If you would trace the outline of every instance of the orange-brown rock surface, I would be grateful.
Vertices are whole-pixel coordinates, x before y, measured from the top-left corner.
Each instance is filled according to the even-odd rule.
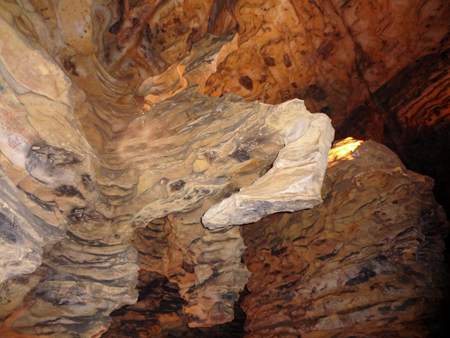
[[[450,4],[444,0],[317,0],[305,1],[263,0],[0,0],[0,337],[98,337],[108,329],[111,312],[116,319],[107,337],[167,335],[222,335],[227,330],[242,336],[243,330],[216,326],[233,320],[237,300],[249,278],[252,293],[245,299],[250,335],[298,334],[325,336],[331,331],[339,336],[364,334],[423,335],[427,329],[421,322],[432,303],[441,299],[440,269],[442,243],[447,227],[431,193],[431,180],[408,171],[389,151],[368,141],[353,154],[370,148],[369,154],[352,159],[344,147],[331,157],[326,184],[322,187],[334,125],[339,140],[349,136],[380,141],[396,151],[408,168],[436,178],[436,197],[450,211],[449,141],[450,112],[449,97]],[[270,214],[314,208],[301,214]],[[249,248],[243,262],[244,231]],[[177,305],[165,309],[165,296]],[[256,262],[266,257],[271,268]],[[305,237],[293,237],[292,232],[306,232]],[[317,291],[328,279],[335,282]],[[259,299],[272,302],[260,307]],[[248,229],[236,225],[252,223]]]
[[[116,76],[143,76],[158,74],[171,65],[207,32],[222,36],[238,33],[238,47],[207,80],[204,90],[206,94],[218,96],[231,92],[250,100],[256,99],[268,103],[278,103],[294,98],[304,99],[309,110],[325,112],[332,118],[334,127],[338,127],[338,138],[353,137],[366,140],[373,139],[394,149],[409,168],[432,177],[437,181],[435,192],[440,202],[450,211],[450,178],[445,169],[448,165],[448,143],[435,141],[448,137],[450,109],[448,103],[448,55],[450,46],[449,3],[444,0],[371,1],[351,0],[282,1],[278,0],[256,1],[252,0],[211,0],[207,1],[176,1],[152,2],[159,6],[146,26],[145,20],[140,20],[141,37],[135,48],[129,50],[122,62],[135,65],[116,72]],[[105,51],[113,45],[120,28],[126,30],[123,22],[139,9],[149,5],[140,2],[118,1],[116,6],[97,5],[105,37],[97,53],[102,61]],[[143,62],[143,55],[147,55],[147,62]],[[429,148],[434,148],[430,159]]]
[[[449,29],[447,18],[450,14],[450,8],[447,1],[423,1],[419,0],[398,2],[394,1],[331,1],[327,0],[305,1],[281,1],[277,0],[261,1],[238,0],[225,2],[220,11],[212,12],[211,32],[226,35],[235,30],[240,34],[239,49],[235,51],[209,80],[207,93],[217,95],[231,91],[241,96],[273,103],[287,100],[296,97],[305,99],[311,110],[325,112],[331,116],[335,126],[339,125],[347,114],[368,100],[372,101],[371,95],[401,69],[423,56],[449,47],[448,35]]]
[[[171,283],[164,277],[148,270],[162,267],[164,261],[175,260],[166,240],[172,238],[163,229],[170,229],[168,219],[156,221],[137,232],[134,241],[139,251],[141,268],[138,287],[140,295],[138,304],[125,307],[113,313],[112,325],[105,337],[297,337],[429,337],[431,319],[438,314],[439,304],[445,292],[445,283],[448,278],[443,262],[443,237],[450,229],[442,209],[434,200],[431,190],[433,182],[430,178],[408,171],[395,154],[380,144],[347,139],[336,144],[330,152],[330,159],[322,192],[324,203],[310,210],[272,215],[242,228],[246,248],[243,261],[252,274],[247,285],[248,290],[242,295],[239,303],[246,313],[246,318],[239,317],[228,326],[219,325],[208,329],[188,329],[186,314],[181,310],[183,302],[179,283]],[[185,279],[193,270],[189,264],[182,263],[183,273],[179,273],[176,279]],[[212,278],[209,283],[215,283],[218,279]]]
[[[208,327],[188,328],[188,315],[183,313],[182,308],[185,303],[179,294],[179,290],[177,284],[171,283],[163,276],[156,273],[140,270],[139,275],[139,281],[137,287],[140,296],[137,303],[133,305],[127,306],[115,311],[111,315],[111,325],[107,332],[101,337],[106,338],[162,337],[166,338],[175,337],[184,337],[188,338],[205,337],[235,338],[244,337],[245,333],[243,329],[243,324],[245,320],[245,315],[241,308],[238,306],[239,302],[235,305],[235,319],[228,323]]]
[[[284,213],[276,214],[243,228],[243,235],[247,249],[244,256],[244,262],[252,274],[247,285],[250,294],[245,297],[242,306],[248,317],[245,326],[249,337],[403,337],[428,336],[426,320],[436,312],[448,276],[443,267],[443,238],[450,228],[443,211],[435,201],[431,191],[433,184],[431,179],[407,170],[395,154],[383,146],[370,141],[359,146],[350,138],[335,145],[330,154],[330,160],[322,192],[324,203],[310,210],[288,214]]]
[[[199,221],[198,213],[182,214],[172,215],[165,219],[152,221],[145,228],[137,230],[133,239],[134,246],[139,252],[138,258],[141,269],[158,273],[167,277],[169,281],[176,283],[179,289],[180,296],[187,301],[183,309],[183,313],[191,315],[189,323],[189,327],[207,327],[228,322],[234,319],[234,304],[239,297],[239,292],[243,290],[250,274],[241,259],[245,248],[239,227],[209,231],[204,228]]]
[[[133,245],[133,230],[146,227],[148,231],[159,230],[157,220],[164,219],[167,257],[161,252],[162,262],[142,259],[152,272],[158,272],[179,285],[181,295],[186,301],[183,310],[189,317],[189,325],[206,327],[232,321],[235,303],[250,274],[240,260],[244,247],[239,227],[232,226],[252,222],[274,212],[299,210],[321,203],[320,192],[334,131],[326,114],[310,114],[301,100],[295,100],[275,106],[257,102],[247,102],[232,94],[216,97],[204,96],[202,92],[207,78],[236,46],[236,38],[205,35],[198,39],[189,51],[159,73],[149,73],[138,82],[115,73],[117,69],[132,67],[127,61],[147,22],[165,2],[125,4],[123,24],[117,28],[117,38],[109,50],[100,51],[99,33],[107,42],[109,36],[99,26],[101,3],[61,1],[45,3],[15,2],[2,3],[0,22],[0,163],[2,171],[1,220],[0,257],[1,307],[0,335],[6,337],[49,335],[83,337],[99,336],[107,329],[111,311],[137,301],[138,253]],[[147,240],[140,256],[153,253],[159,244],[138,231],[134,244],[138,247],[138,238]]]

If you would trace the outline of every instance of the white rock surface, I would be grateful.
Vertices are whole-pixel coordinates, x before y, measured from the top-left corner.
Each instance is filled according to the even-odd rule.
[[[233,225],[240,225],[255,222],[268,215],[279,212],[291,212],[314,207],[322,202],[320,195],[325,171],[328,161],[328,155],[334,135],[330,120],[325,114],[312,114],[307,111],[302,100],[293,100],[285,103],[275,108],[276,112],[271,117],[271,121],[286,130],[285,147],[281,149],[271,169],[263,176],[254,182],[251,186],[243,188],[237,193],[210,208],[201,219],[203,223],[209,230]]]

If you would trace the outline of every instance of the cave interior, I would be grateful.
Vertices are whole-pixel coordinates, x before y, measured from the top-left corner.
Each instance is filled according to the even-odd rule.
[[[52,337],[57,338],[237,337],[254,338],[401,338],[450,336],[450,213],[450,1],[439,0],[0,0],[0,338]]]

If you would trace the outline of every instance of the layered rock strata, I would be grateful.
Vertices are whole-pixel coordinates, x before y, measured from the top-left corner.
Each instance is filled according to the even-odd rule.
[[[442,205],[449,215],[450,209],[450,176],[447,169],[450,164],[450,158],[448,154],[450,150],[449,142],[440,142],[448,138],[450,126],[450,48],[442,51],[433,53],[425,56],[400,71],[372,95],[379,104],[378,114],[372,114],[374,108],[369,105],[360,106],[346,119],[339,129],[338,136],[350,135],[363,139],[367,139],[375,137],[396,151],[409,169],[434,178],[436,182],[434,190],[436,198]]]
[[[111,50],[117,49],[124,32],[131,32],[128,44],[122,44],[126,51],[118,67],[111,70],[115,76],[138,84],[149,75],[158,75],[175,63],[207,32],[224,37],[238,33],[237,48],[206,81],[204,89],[208,95],[220,96],[230,92],[245,98],[273,104],[296,98],[304,100],[309,111],[320,111],[331,117],[341,139],[350,136],[366,140],[373,139],[394,149],[410,169],[437,179],[435,192],[440,203],[450,212],[450,186],[446,172],[449,148],[439,139],[448,138],[448,107],[447,62],[450,45],[449,2],[444,0],[371,1],[318,0],[314,1],[244,0],[169,1],[152,2],[157,7],[150,18],[146,20],[150,5],[143,2],[121,1],[111,5],[104,1],[95,1],[93,22],[96,32],[96,55],[109,70],[106,60]],[[136,41],[137,32],[142,32]]]
[[[235,336],[256,337],[395,337],[430,336],[431,319],[437,315],[438,305],[445,292],[445,282],[448,278],[443,262],[443,238],[450,228],[441,207],[435,202],[431,192],[433,181],[405,169],[395,154],[380,144],[347,139],[336,144],[329,153],[329,163],[322,192],[325,203],[310,210],[272,215],[242,228],[246,246],[244,261],[252,273],[242,305],[247,314],[246,335],[241,327],[229,327],[223,332],[220,325],[209,331],[197,331],[187,328],[186,317],[180,311],[179,289],[162,277],[146,278],[155,275],[145,270],[170,256],[164,228],[170,220],[161,220],[140,230],[134,241],[140,252],[140,301],[136,305],[125,307],[114,313],[113,326],[106,332],[106,337],[146,337],[195,336],[228,337],[231,331]],[[157,280],[166,281],[151,289]],[[189,266],[184,263],[184,269],[189,271]]]
[[[230,226],[253,222],[272,213],[311,207],[321,202],[320,191],[332,130],[325,115],[310,115],[298,99],[276,106],[244,101],[228,92],[271,104],[296,98],[305,99],[309,109],[330,115],[341,136],[354,135],[380,140],[401,151],[412,166],[432,174],[445,176],[446,144],[436,146],[435,136],[445,137],[448,125],[448,91],[449,5],[444,0],[395,2],[333,1],[153,1],[120,1],[20,0],[0,2],[0,201],[2,208],[0,219],[0,335],[6,337],[28,336],[85,337],[98,336],[107,329],[111,311],[137,300],[136,286],[139,266],[143,275],[158,272],[181,294],[176,317],[191,326],[210,326],[233,319],[233,305],[250,274],[240,258],[245,247],[239,227]],[[436,207],[429,194],[430,181],[406,171],[398,162],[399,172],[387,165],[388,178],[364,173],[362,185],[386,184],[386,191],[396,185],[388,179],[406,181],[393,193],[379,192],[375,200],[393,197],[408,188],[408,196],[392,204],[406,207],[378,214],[361,205],[361,211],[373,215],[369,226],[356,216],[363,229],[351,238],[356,228],[341,229],[345,220],[332,221],[335,229],[312,234],[314,245],[304,244],[298,262],[315,262],[321,278],[340,265],[348,278],[334,279],[340,294],[358,293],[355,310],[343,300],[309,297],[311,304],[322,299],[338,309],[333,317],[329,304],[305,309],[287,319],[268,306],[255,309],[266,294],[254,286],[245,307],[251,315],[247,325],[251,335],[272,334],[275,330],[261,326],[273,321],[287,333],[293,327],[307,337],[314,328],[318,335],[381,334],[378,324],[395,336],[425,332],[420,322],[426,308],[421,302],[440,299],[438,274],[440,237],[446,232],[428,212]],[[268,275],[294,282],[282,300],[293,298],[295,274],[288,276],[289,259],[270,244],[265,252],[249,247],[263,258],[269,252],[288,261]],[[343,147],[329,170],[333,179],[344,170],[359,177],[355,168],[336,169],[351,158]],[[439,234],[423,224],[393,240],[394,232],[415,220],[436,225]],[[327,190],[325,204],[335,206],[327,215],[342,212],[339,194]],[[364,191],[359,178],[349,183],[346,177],[335,190],[348,186]],[[293,270],[309,288],[314,272]],[[374,279],[380,281],[372,298],[365,288]],[[397,215],[408,219],[397,224],[386,216]],[[307,239],[287,240],[276,231],[277,240],[296,243]],[[426,163],[433,146],[441,150]],[[287,230],[299,225],[295,219],[287,221]],[[370,301],[375,298],[384,302],[379,309]],[[250,286],[265,282],[252,278]],[[381,232],[381,222],[392,225]],[[443,181],[440,195],[448,194]],[[394,280],[392,270],[402,278]],[[407,255],[415,251],[415,261]],[[316,255],[314,250],[330,252]]]
[[[243,290],[250,274],[241,261],[242,254],[245,248],[239,227],[210,231],[204,229],[199,221],[198,214],[192,214],[180,214],[161,220],[155,220],[142,229],[137,230],[133,240],[134,246],[139,250],[139,262],[141,269],[156,272],[165,276],[179,287],[179,295],[188,302],[183,309],[184,313],[191,315],[189,323],[189,327],[200,327],[211,326],[231,321],[234,317],[234,304],[239,296],[239,292]]]
[[[330,121],[324,114],[309,114],[302,101],[296,100],[277,106],[245,101],[236,96],[208,97],[201,94],[207,78],[236,46],[236,38],[218,38],[208,35],[198,41],[191,51],[171,66],[136,83],[112,74],[124,66],[133,45],[141,36],[143,23],[164,3],[144,4],[137,11],[124,6],[124,23],[116,29],[119,36],[114,50],[100,52],[100,40],[106,26],[98,26],[103,7],[98,3],[62,1],[48,4],[25,2],[2,3],[0,22],[0,97],[1,121],[0,154],[3,218],[0,250],[9,252],[1,260],[2,296],[0,334],[5,337],[45,335],[83,337],[99,336],[107,327],[112,310],[137,301],[138,253],[132,244],[134,229],[147,227],[134,238],[135,245],[144,238],[154,251],[158,244],[145,231],[159,231],[162,218],[170,255],[147,259],[149,270],[163,274],[179,285],[181,295],[187,302],[183,310],[190,315],[190,326],[209,326],[233,319],[233,305],[250,275],[240,259],[244,247],[239,228],[230,226],[254,221],[270,213],[310,207],[321,202],[320,191],[333,134]],[[276,181],[269,196],[261,187],[267,179]],[[213,217],[205,214],[204,223],[214,231],[204,229],[201,216],[214,205]],[[231,200],[236,202],[228,208],[219,203]],[[235,212],[243,216],[235,220]]]
[[[448,277],[443,266],[443,239],[450,229],[442,208],[435,202],[432,192],[433,180],[407,170],[395,154],[383,146],[370,141],[360,144],[348,139],[335,145],[331,152],[323,190],[323,204],[306,211],[276,214],[242,228],[247,249],[244,256],[244,262],[252,274],[247,285],[250,294],[245,297],[242,306],[248,317],[246,323],[247,337],[401,337],[428,336],[426,320],[435,313]]]

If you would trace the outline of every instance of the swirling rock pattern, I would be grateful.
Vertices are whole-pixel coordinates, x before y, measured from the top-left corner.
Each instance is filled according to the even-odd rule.
[[[440,300],[441,240],[447,226],[429,192],[432,181],[408,171],[389,152],[368,142],[358,148],[353,159],[344,148],[333,153],[322,204],[321,187],[333,132],[328,115],[342,138],[348,134],[377,139],[399,150],[414,168],[413,157],[428,159],[427,148],[436,145],[432,135],[446,135],[448,124],[448,94],[449,2],[442,0],[374,1],[194,0],[98,0],[73,2],[69,0],[14,0],[0,2],[0,292],[0,335],[6,337],[48,336],[61,337],[98,337],[108,329],[110,313],[126,304],[133,311],[158,300],[158,296],[139,302],[136,287],[140,270],[139,292],[154,281],[178,305],[164,313],[156,319],[140,310],[129,316],[148,317],[150,334],[165,334],[175,327],[186,333],[189,326],[198,329],[231,321],[235,303],[250,274],[241,256],[246,247],[239,225],[255,222],[271,214],[314,207],[297,220],[299,214],[271,216],[251,225],[247,232],[247,265],[254,274],[249,285],[252,293],[243,304],[250,316],[246,326],[251,336],[281,334],[323,335],[380,334],[379,324],[394,335],[425,333],[421,321],[431,301]],[[444,171],[448,146],[443,145],[424,171]],[[119,330],[117,318],[113,332],[134,333],[135,328]],[[335,293],[355,295],[350,304]],[[308,114],[306,107],[325,114]],[[303,296],[301,306],[292,294]],[[286,309],[274,308],[282,300]],[[357,227],[346,222],[357,218]]]
[[[122,2],[122,15],[116,26],[105,31],[108,6],[101,2],[25,2],[2,4],[0,23],[0,84],[1,134],[0,141],[3,193],[1,197],[3,212],[1,251],[9,251],[0,259],[2,295],[0,334],[5,337],[28,336],[94,337],[107,330],[110,313],[121,306],[136,302],[138,295],[135,289],[140,264],[148,264],[148,271],[158,272],[177,284],[184,299],[183,311],[190,316],[189,327],[206,327],[233,320],[234,305],[250,274],[240,260],[244,247],[239,227],[229,227],[250,222],[274,212],[310,207],[321,202],[320,190],[334,133],[329,118],[322,114],[310,114],[299,99],[276,106],[243,100],[231,94],[218,98],[201,95],[208,77],[236,46],[237,37],[219,38],[209,35],[196,39],[191,50],[172,65],[146,74],[139,82],[120,72],[129,68],[135,46],[141,39],[148,20],[161,14],[168,2]],[[221,218],[205,215],[204,222],[213,232],[204,228],[200,220],[207,210],[218,206]],[[264,179],[278,182],[271,187],[272,198],[263,189]],[[235,198],[240,201],[236,206],[223,208],[220,202]],[[165,236],[155,237],[146,233],[161,230]],[[167,243],[155,258],[155,249]],[[19,299],[10,300],[15,292]],[[134,230],[146,227],[133,235]]]
[[[371,95],[401,69],[423,56],[449,47],[447,18],[450,8],[447,1],[426,1],[416,0],[399,3],[391,0],[371,2],[354,0],[350,1],[338,0],[292,1],[270,0],[264,1],[234,0],[230,1],[218,1],[210,19],[210,31],[224,36],[236,30],[240,35],[239,50],[231,54],[216,73],[212,74],[208,82],[207,93],[216,96],[230,91],[247,99],[255,99],[270,103],[276,103],[295,98],[304,99],[309,109],[327,113],[333,120],[333,124],[336,128],[349,113],[367,101],[372,101]]]
[[[399,158],[385,147],[370,141],[359,145],[350,139],[336,145],[330,152],[330,160],[322,192],[324,200],[322,205],[309,210],[289,214],[279,213],[243,228],[243,235],[247,248],[243,261],[252,273],[247,286],[251,293],[245,297],[242,307],[247,314],[246,329],[251,332],[246,337],[353,337],[357,336],[390,337],[407,337],[427,335],[425,320],[436,311],[447,276],[443,267],[443,238],[450,229],[443,210],[434,200],[431,190],[433,183],[431,179],[406,170]]]
[[[124,60],[135,67],[122,67],[127,75],[141,78],[141,74],[159,74],[173,64],[206,32],[225,37],[238,32],[238,46],[208,79],[203,90],[209,95],[219,96],[231,92],[249,100],[256,100],[273,104],[296,98],[303,99],[309,111],[320,111],[331,117],[340,139],[349,136],[366,140],[373,139],[394,149],[410,169],[432,177],[437,181],[435,192],[440,203],[450,212],[450,186],[446,171],[449,148],[437,140],[448,136],[448,88],[446,81],[450,28],[448,24],[450,9],[448,1],[440,0],[377,1],[343,0],[290,1],[272,0],[258,1],[250,0],[173,1],[158,2],[158,8],[145,29],[142,39]],[[102,32],[106,32],[108,27],[122,27],[123,18],[137,9],[143,3],[122,1],[116,7],[97,4],[97,8],[109,8],[102,17]],[[107,50],[114,40],[111,35],[101,46],[100,50]],[[142,62],[143,54],[152,55],[147,62]],[[435,149],[431,159],[429,148]],[[101,60],[104,52],[97,52]],[[143,28],[145,21],[139,21]]]

